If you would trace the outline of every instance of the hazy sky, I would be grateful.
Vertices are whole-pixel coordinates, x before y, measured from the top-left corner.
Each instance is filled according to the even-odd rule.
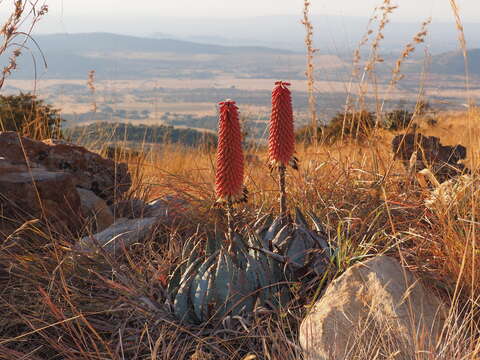
[[[82,15],[113,17],[118,16],[143,16],[147,15],[154,16],[197,17],[230,17],[297,14],[301,11],[303,0],[166,0],[47,0],[51,10],[51,15],[56,17]],[[400,6],[397,17],[405,19],[422,19],[431,15],[438,20],[448,20],[452,19],[449,0],[398,0],[394,2]],[[381,2],[380,0],[311,0],[312,12],[316,14],[334,14],[367,16],[371,14],[373,8]],[[480,21],[480,0],[456,0],[461,8],[462,14],[467,21]]]

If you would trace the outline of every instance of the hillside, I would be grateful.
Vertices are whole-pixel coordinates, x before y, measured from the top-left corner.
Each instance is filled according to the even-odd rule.
[[[154,126],[149,126],[140,124],[136,125],[120,123],[104,122],[100,122],[84,126],[77,126],[69,128],[65,131],[65,135],[73,142],[96,147],[99,143],[101,148],[107,143],[127,142],[132,143],[136,146],[140,146],[143,144],[176,144],[190,146],[198,146],[204,144],[216,144],[217,138],[215,134],[189,129],[179,129],[172,126],[164,126],[160,125]]]
[[[146,38],[106,33],[81,33],[79,34],[64,34],[40,35],[35,37],[36,44],[31,40],[28,45],[35,59],[35,63],[30,56],[20,56],[18,70],[13,77],[18,79],[33,78],[37,75],[42,78],[62,78],[66,79],[85,78],[89,70],[96,70],[98,78],[115,79],[132,79],[158,77],[212,78],[215,72],[248,73],[265,70],[263,65],[275,58],[282,57],[277,63],[292,62],[291,57],[299,57],[303,56],[292,51],[256,46],[225,46],[204,44],[181,40]],[[46,70],[42,64],[44,59],[47,65]],[[36,64],[36,75],[34,71]]]
[[[435,73],[453,75],[465,75],[465,65],[463,53],[459,51],[449,52],[432,57],[432,62],[430,68],[431,72]],[[480,75],[480,48],[472,49],[467,51],[468,57],[468,62],[470,75]]]
[[[63,14],[64,20],[70,33],[86,32],[86,23],[90,32],[104,31],[142,36],[187,40],[198,43],[238,46],[266,46],[303,52],[305,30],[300,21],[301,13],[289,15],[252,16],[240,16],[233,18],[215,18],[211,17],[187,18],[180,16],[145,16],[140,23],[135,16],[116,16],[110,19],[90,15],[74,14]],[[365,16],[354,16],[326,14],[322,10],[320,15],[311,15],[315,36],[315,46],[320,47],[322,54],[350,55],[364,34],[369,19]],[[409,20],[395,18],[387,25],[382,47],[386,50],[398,52],[417,32],[423,19]],[[435,20],[429,27],[429,44],[432,55],[455,50],[458,45],[456,28],[453,22]],[[480,39],[480,24],[476,22],[466,22],[464,27],[469,44],[478,44]],[[65,31],[64,27],[60,27],[46,21],[39,24],[42,33],[53,33]]]
[[[290,54],[294,52],[287,50],[256,46],[227,46],[213,45],[173,39],[163,39],[131,36],[109,33],[79,33],[75,34],[63,34],[41,35],[35,38],[42,49],[46,52],[61,49],[65,52],[80,54],[92,52],[108,53],[113,52],[136,52],[153,53],[158,52],[167,53],[188,54],[192,55],[199,54],[241,54],[254,52],[258,54]]]

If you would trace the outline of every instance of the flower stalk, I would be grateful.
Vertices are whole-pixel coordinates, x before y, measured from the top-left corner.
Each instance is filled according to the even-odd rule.
[[[245,197],[243,184],[244,174],[244,161],[242,145],[242,136],[238,113],[238,108],[235,102],[229,99],[219,103],[219,123],[218,144],[216,160],[216,178],[215,182],[216,194],[219,202],[226,204],[226,209],[228,232],[227,236],[230,248],[232,247],[233,229],[232,213],[233,209],[233,204],[242,200]]]
[[[295,142],[293,113],[291,93],[288,87],[291,83],[277,81],[272,92],[272,109],[270,123],[269,146],[269,159],[272,166],[278,168],[279,174],[280,204],[280,214],[283,220],[288,218],[286,200],[286,166],[294,161]]]

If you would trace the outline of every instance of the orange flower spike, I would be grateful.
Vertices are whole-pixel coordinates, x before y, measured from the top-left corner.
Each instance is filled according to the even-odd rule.
[[[272,110],[270,124],[269,147],[269,159],[272,164],[276,166],[287,166],[293,156],[295,148],[295,144],[294,125],[291,93],[288,87],[290,83],[279,81],[277,81],[272,92]]]
[[[243,159],[242,137],[238,113],[238,108],[233,100],[226,100],[223,102],[219,103],[219,121],[218,144],[216,160],[216,194],[220,201],[235,202],[243,198],[244,157]]]

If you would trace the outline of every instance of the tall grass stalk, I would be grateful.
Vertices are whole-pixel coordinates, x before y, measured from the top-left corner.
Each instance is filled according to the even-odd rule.
[[[319,50],[313,47],[313,26],[310,20],[309,13],[311,4],[309,0],[304,0],[304,4],[302,24],[304,25],[306,31],[305,42],[306,47],[307,67],[305,73],[307,80],[307,86],[309,110],[311,120],[310,121],[315,142],[318,146],[318,127],[317,104],[315,93],[315,78],[314,55]]]

